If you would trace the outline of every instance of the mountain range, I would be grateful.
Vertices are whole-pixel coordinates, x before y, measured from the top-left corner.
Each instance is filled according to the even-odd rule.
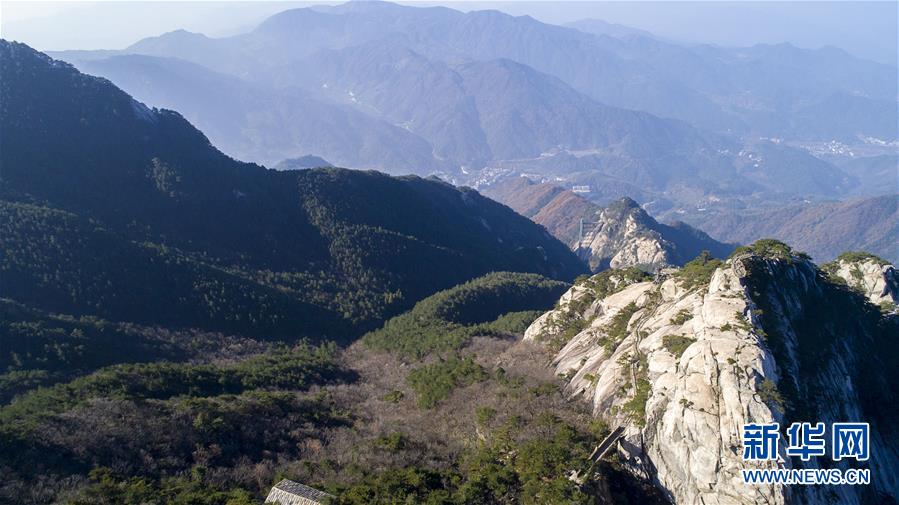
[[[400,173],[437,174],[448,181],[481,187],[492,182],[498,173],[535,173],[573,185],[592,185],[595,195],[606,202],[624,196],[655,204],[658,211],[691,207],[710,199],[738,200],[756,208],[758,200],[782,202],[794,198],[839,198],[869,185],[866,173],[849,172],[813,155],[808,142],[891,143],[896,140],[895,68],[855,58],[835,48],[807,50],[784,44],[736,48],[679,45],[640,33],[624,33],[591,23],[562,27],[492,11],[462,12],[441,7],[410,7],[381,2],[351,2],[343,5],[294,9],[274,15],[247,33],[217,39],[181,30],[142,40],[123,50],[54,53],[89,73],[105,76],[149,105],[179,109],[229,155],[269,165],[313,152],[339,165]]]
[[[893,261],[898,257],[899,217],[897,196],[892,194],[863,198],[853,198],[840,202],[793,202],[777,206],[767,205],[757,209],[729,205],[725,202],[709,202],[709,208],[687,213],[668,210],[657,212],[653,202],[643,205],[653,211],[654,217],[628,197],[607,202],[606,208],[585,197],[552,182],[537,182],[524,177],[505,177],[480,190],[486,195],[504,204],[541,225],[574,250],[581,250],[581,254],[594,270],[605,268],[616,254],[622,254],[614,267],[635,266],[641,262],[633,258],[623,261],[627,251],[635,251],[635,243],[623,235],[610,233],[627,229],[628,215],[633,214],[633,238],[640,236],[656,236],[646,253],[654,256],[667,249],[665,261],[647,262],[655,265],[681,265],[694,257],[702,250],[711,251],[715,257],[726,257],[736,244],[749,243],[761,237],[769,237],[795,244],[796,248],[823,262],[830,261],[844,251],[865,250]],[[879,162],[884,172],[891,170],[889,157],[880,157]],[[612,212],[603,218],[605,208],[633,209],[626,212]],[[596,248],[581,242],[585,237],[591,242],[598,238]],[[673,246],[685,253],[673,253]],[[586,223],[582,231],[580,224],[582,220]]]
[[[743,243],[747,243],[758,237],[771,237],[786,241],[820,261],[830,261],[844,251],[864,250],[893,261],[899,260],[899,197],[895,193],[867,198],[855,198],[837,202],[798,202],[777,208],[724,210],[719,212],[694,213],[683,219],[722,240]]]

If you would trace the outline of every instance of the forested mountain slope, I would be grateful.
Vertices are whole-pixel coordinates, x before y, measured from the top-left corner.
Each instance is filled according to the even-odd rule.
[[[2,178],[4,246],[2,295],[47,310],[77,315],[90,314],[114,320],[185,326],[258,335],[348,339],[435,291],[493,270],[530,271],[570,280],[584,268],[567,248],[530,221],[472,191],[417,177],[394,178],[378,173],[331,169],[279,172],[232,160],[215,149],[202,134],[175,112],[148,109],[103,79],[86,76],[23,45],[5,42],[0,47],[2,70]]]

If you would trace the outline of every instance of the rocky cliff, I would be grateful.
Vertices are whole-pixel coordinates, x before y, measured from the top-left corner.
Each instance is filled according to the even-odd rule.
[[[709,250],[716,256],[726,256],[735,246],[717,242],[704,233],[681,223],[666,225],[658,222],[643,210],[637,202],[625,197],[597,210],[584,226],[583,234],[574,248],[578,255],[589,264],[591,270],[598,271],[607,268],[620,268],[635,266],[648,271],[654,271],[667,266],[682,265],[703,250]]]
[[[897,317],[884,314],[847,286],[833,281],[806,258],[780,243],[762,240],[723,263],[703,256],[679,269],[667,269],[652,281],[630,270],[609,270],[578,283],[562,297],[556,309],[541,316],[527,331],[524,338],[542,342],[556,352],[553,362],[557,373],[568,379],[567,393],[591,399],[595,415],[613,426],[627,427],[619,452],[633,472],[650,478],[677,504],[878,503],[886,496],[899,497],[899,442],[893,420],[896,412]],[[784,425],[794,421],[869,421],[872,427],[872,486],[832,486],[825,490],[813,487],[747,486],[740,479],[740,470],[758,465],[742,461],[742,424],[774,421]],[[802,466],[802,461],[783,458],[785,467]]]
[[[834,261],[824,265],[822,269],[829,273],[836,280],[844,282],[850,287],[866,297],[874,304],[888,311],[894,310],[899,301],[899,275],[894,266],[884,259],[865,253],[846,253],[841,255]]]
[[[673,246],[659,234],[647,226],[645,214],[633,200],[623,199],[597,213],[596,221],[585,232],[575,249],[578,255],[587,262],[594,271],[606,268],[621,268],[629,266],[638,266],[651,270],[674,264],[672,253]]]

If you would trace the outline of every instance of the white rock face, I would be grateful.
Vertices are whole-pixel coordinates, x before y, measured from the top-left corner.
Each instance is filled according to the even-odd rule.
[[[659,483],[675,497],[676,503],[783,503],[783,493],[779,488],[748,487],[739,482],[740,470],[746,467],[741,457],[741,427],[745,422],[769,422],[777,417],[759,397],[755,389],[758,377],[776,377],[776,367],[759,336],[752,332],[746,318],[750,308],[742,294],[742,287],[730,268],[717,270],[708,289],[686,291],[672,278],[659,285],[652,282],[638,282],[592,304],[589,310],[593,315],[591,323],[567,343],[554,360],[557,372],[571,377],[568,388],[570,394],[591,396],[595,415],[605,418],[612,426],[627,425],[627,445],[635,449],[629,455],[634,465],[649,473],[644,457],[649,457]],[[649,390],[642,421],[628,406],[635,394],[635,383],[644,381]],[[608,328],[626,319],[626,329],[610,336]],[[677,337],[682,349],[672,348],[672,337]],[[552,319],[551,312],[541,318]]]
[[[701,232],[683,223],[664,224],[657,221],[632,199],[622,198],[601,209],[588,220],[583,222],[583,234],[575,246],[575,251],[590,267],[592,271],[637,267],[646,271],[655,272],[669,266],[682,265],[693,259],[705,249],[719,256],[727,256],[734,246],[718,242]]]
[[[633,266],[643,266],[653,270],[665,266],[673,264],[668,251],[670,246],[658,236],[649,232],[631,215],[626,217],[623,223],[619,223],[612,220],[602,220],[598,226],[591,232],[579,246],[578,252],[594,267],[607,260],[610,268],[618,269]]]
[[[679,504],[778,504],[798,501],[782,486],[748,486],[741,482],[741,469],[771,467],[776,463],[749,463],[742,460],[742,425],[751,422],[784,422],[784,414],[770,389],[781,381],[782,371],[766,341],[756,306],[739,273],[746,276],[746,268],[730,260],[712,273],[710,281],[688,290],[676,276],[659,283],[639,282],[617,288],[616,292],[594,301],[583,285],[572,288],[582,302],[582,329],[567,341],[552,361],[558,374],[568,378],[567,392],[572,396],[583,395],[592,400],[595,416],[603,418],[612,427],[626,425],[626,438],[622,445],[623,454],[633,472],[650,477]],[[539,318],[526,334],[526,338],[547,342],[564,329],[564,324],[549,325],[548,321],[571,321],[570,305],[563,304]],[[804,493],[802,500],[811,503],[858,503],[859,497],[846,489],[831,493]],[[798,267],[790,280],[802,289],[816,289],[814,274],[805,275]],[[855,393],[843,394],[847,386],[842,382],[828,385],[841,402],[858,403]],[[895,454],[878,463],[883,473],[895,470]],[[832,416],[822,413],[825,423],[844,419],[835,411]],[[835,360],[830,365],[838,368],[855,365]],[[884,444],[888,452],[896,450],[896,442]],[[787,305],[799,303],[786,294]],[[844,382],[845,372],[832,374]],[[790,458],[783,458],[785,467],[790,467]],[[785,313],[803,307],[783,308]]]
[[[542,315],[530,325],[524,334],[524,339],[537,341],[541,340],[541,336],[547,334],[552,334],[560,332],[565,328],[560,327],[561,321],[556,315],[567,311],[573,302],[583,299],[589,294],[589,290],[581,286],[575,285],[562,295],[558,303],[558,308]]]
[[[898,296],[896,284],[899,280],[899,275],[893,265],[884,265],[872,259],[861,261],[855,261],[837,260],[834,274],[841,278],[850,286],[860,291],[875,305],[880,305],[884,303],[896,305]]]
[[[622,199],[603,209],[596,218],[597,220],[585,234],[576,248],[576,252],[595,270],[610,268],[617,269],[636,266],[652,271],[675,264],[672,252],[675,247],[662,237],[660,233],[653,228],[659,225],[642,210],[637,203],[629,199]]]

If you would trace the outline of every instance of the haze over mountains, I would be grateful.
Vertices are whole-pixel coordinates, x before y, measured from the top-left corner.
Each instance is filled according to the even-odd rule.
[[[758,208],[763,202],[829,198],[894,191],[889,185],[871,185],[867,174],[838,167],[843,158],[823,160],[815,155],[819,144],[837,141],[869,156],[895,152],[897,115],[896,68],[859,59],[837,49],[805,50],[785,44],[735,48],[677,45],[645,34],[586,23],[563,27],[492,11],[461,12],[441,7],[410,7],[381,2],[353,2],[337,6],[295,9],[276,14],[245,34],[216,39],[181,30],[146,39],[120,51],[75,51],[56,54],[85,71],[107,77],[148,104],[179,109],[229,155],[270,165],[285,159],[314,153],[338,165],[400,173],[437,174],[452,182],[482,186],[504,176],[525,172],[539,174],[565,185],[590,185],[599,204],[629,195],[658,213],[716,208],[723,199]]]
[[[818,260],[828,261],[847,250],[864,250],[895,261],[899,254],[899,200],[894,194],[863,199],[851,199],[840,202],[824,202],[812,205],[800,203],[776,209],[728,211],[705,216],[694,216],[690,222],[714,236],[727,241],[746,243],[760,236],[777,238],[789,242]]]

